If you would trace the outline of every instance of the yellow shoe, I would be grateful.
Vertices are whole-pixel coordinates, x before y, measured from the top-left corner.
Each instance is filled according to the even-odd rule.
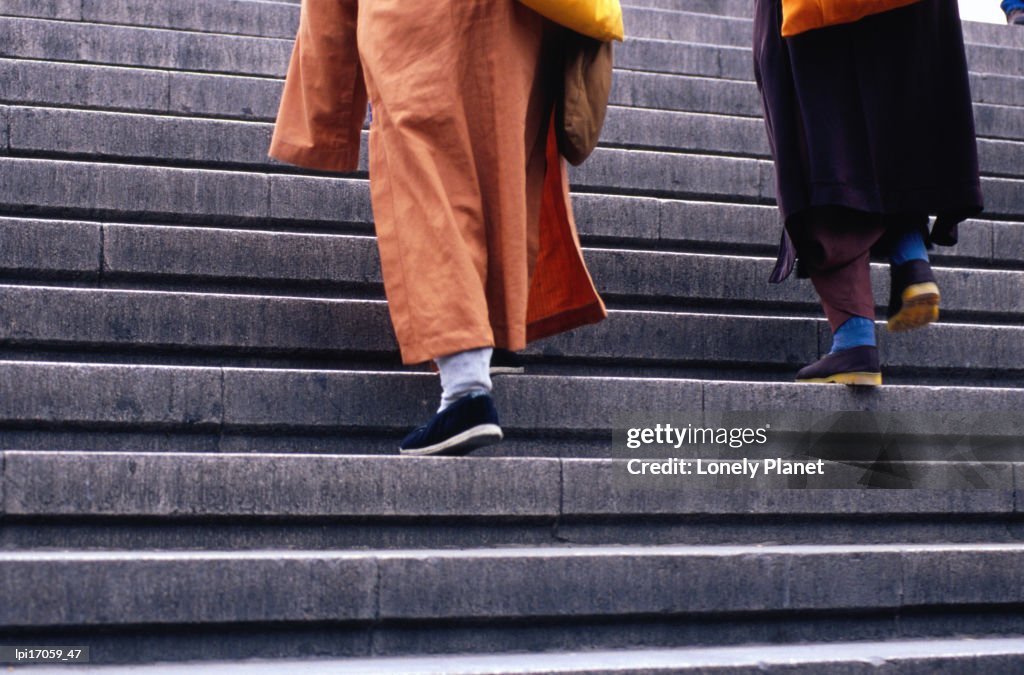
[[[891,290],[888,314],[887,327],[890,332],[900,332],[923,327],[938,320],[939,316],[940,294],[932,271],[927,261],[919,260],[912,260],[902,265],[891,268]]]

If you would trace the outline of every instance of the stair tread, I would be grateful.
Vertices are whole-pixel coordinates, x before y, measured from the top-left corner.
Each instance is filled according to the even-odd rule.
[[[812,668],[839,667],[901,667],[901,663],[922,666],[943,661],[947,666],[965,668],[961,672],[983,672],[975,668],[989,666],[986,657],[1014,657],[1013,663],[1024,663],[1024,637],[1003,638],[963,638],[838,642],[786,645],[757,644],[734,647],[649,648],[535,653],[385,657],[334,659],[324,658],[227,661],[207,661],[202,663],[203,672],[215,674],[243,673],[255,675],[285,673],[306,673],[313,669],[320,673],[346,675],[375,675],[386,672],[399,672],[408,675],[494,675],[500,673],[581,673],[668,673],[705,672],[706,668],[725,675],[769,668],[785,668],[787,672],[802,673],[823,672]],[[193,664],[185,662],[177,665],[151,664],[127,668],[122,666],[100,666],[95,670],[102,673],[137,672],[159,675],[179,672]],[[62,672],[75,667],[63,665],[58,668],[39,670],[43,672]]]

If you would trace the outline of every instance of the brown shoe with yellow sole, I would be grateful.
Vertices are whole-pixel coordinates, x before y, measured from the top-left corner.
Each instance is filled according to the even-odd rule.
[[[796,380],[801,383],[835,383],[859,386],[878,386],[882,384],[882,378],[877,347],[865,345],[842,350],[828,354],[817,361],[803,368],[797,373]]]
[[[911,260],[897,267],[890,267],[891,281],[891,291],[888,312],[887,328],[891,332],[900,332],[923,327],[938,320],[939,315],[940,294],[934,275],[928,262],[923,260]]]

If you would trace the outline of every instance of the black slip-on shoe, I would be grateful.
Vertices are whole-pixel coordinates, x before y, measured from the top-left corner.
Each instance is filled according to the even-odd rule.
[[[802,383],[838,383],[850,385],[877,386],[883,384],[880,370],[878,350],[876,346],[858,346],[828,354],[817,361],[803,368],[797,373],[796,380]]]
[[[940,293],[932,270],[929,263],[923,260],[911,260],[901,265],[890,267],[891,289],[888,311],[887,329],[891,332],[899,332],[923,327],[938,320],[939,315]]]
[[[448,407],[433,416],[427,423],[407,435],[400,445],[400,453],[407,455],[462,455],[480,447],[499,442],[503,437],[493,399],[489,394],[471,394],[457,400]]]
[[[1024,10],[1019,9],[1015,9],[1010,12],[1007,16],[1007,23],[1011,25],[1024,25]]]
[[[500,374],[522,374],[526,371],[521,359],[517,353],[506,349],[499,348],[495,348],[492,353],[489,372],[491,375]]]

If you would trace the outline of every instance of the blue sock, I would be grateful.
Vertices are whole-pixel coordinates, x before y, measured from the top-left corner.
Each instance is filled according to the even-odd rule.
[[[919,230],[915,229],[909,231],[899,238],[894,245],[890,258],[890,263],[894,266],[898,266],[912,260],[923,260],[926,262],[929,260],[922,235]]]
[[[853,316],[841,325],[833,337],[833,343],[830,353],[834,353],[849,348],[868,345],[872,346],[876,345],[875,330],[874,322],[865,317]]]

